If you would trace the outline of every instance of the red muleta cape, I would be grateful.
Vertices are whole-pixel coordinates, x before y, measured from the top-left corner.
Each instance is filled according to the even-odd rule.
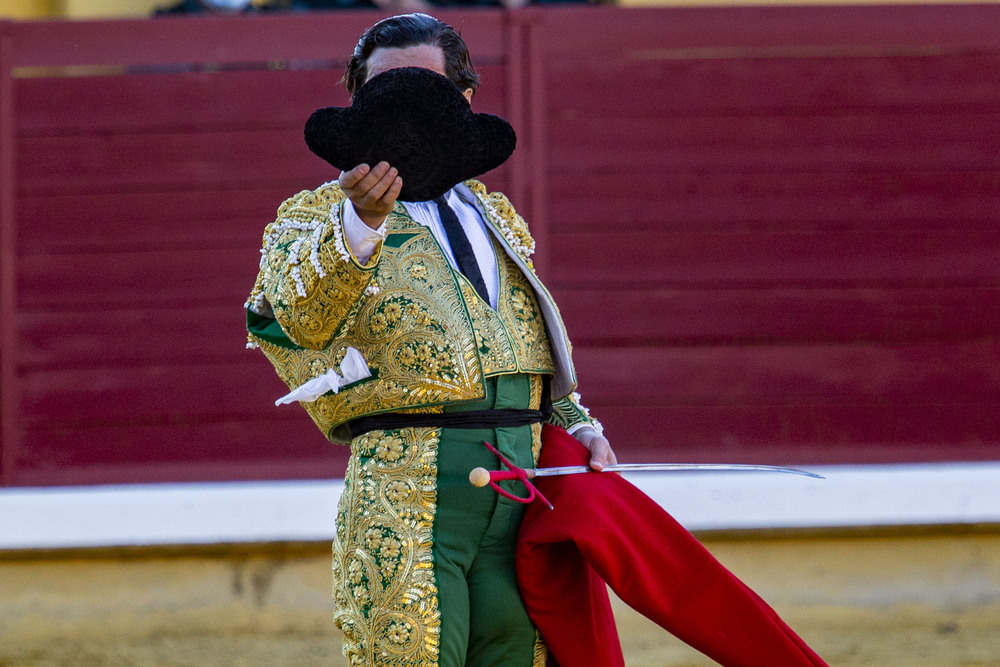
[[[556,507],[552,511],[539,502],[530,504],[521,527],[516,556],[518,582],[527,611],[549,648],[548,667],[625,667],[607,589],[609,585],[624,602],[683,641],[726,667],[760,667],[767,664],[788,667],[827,665],[779,617],[773,609],[715,559],[687,530],[640,490],[617,474],[579,474],[538,478],[534,484]],[[547,424],[543,426],[540,467],[587,465],[589,452],[565,431]]]

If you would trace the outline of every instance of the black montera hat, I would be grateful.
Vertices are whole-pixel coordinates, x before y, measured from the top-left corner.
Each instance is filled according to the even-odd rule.
[[[350,107],[325,107],[314,112],[305,125],[305,140],[311,151],[338,169],[349,170],[362,163],[374,166],[382,160],[397,168],[403,184],[399,199],[403,201],[426,201],[442,195],[457,184],[496,168],[508,159],[516,146],[516,133],[508,122],[497,115],[474,113],[458,86],[446,77],[427,69],[408,67],[388,70],[372,78],[357,91]]]

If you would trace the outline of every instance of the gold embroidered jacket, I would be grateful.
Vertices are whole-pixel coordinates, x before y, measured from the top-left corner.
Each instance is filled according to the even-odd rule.
[[[497,313],[482,307],[467,281],[452,269],[431,231],[412,220],[400,202],[388,217],[386,239],[364,266],[351,255],[344,241],[341,214],[345,195],[335,183],[295,195],[280,206],[276,221],[265,228],[260,271],[247,304],[250,344],[259,346],[291,389],[340,365],[348,346],[360,350],[373,375],[302,405],[331,441],[344,443],[350,439],[342,425],[356,417],[406,410],[432,412],[449,403],[484,399],[484,378],[497,373],[514,372],[552,374],[553,423],[567,427],[583,422],[596,424],[577,400],[571,347],[556,304],[533,271],[530,256],[535,246],[525,223],[502,193],[488,193],[482,182],[470,181],[456,187],[460,195],[477,206],[495,239],[502,290]]]

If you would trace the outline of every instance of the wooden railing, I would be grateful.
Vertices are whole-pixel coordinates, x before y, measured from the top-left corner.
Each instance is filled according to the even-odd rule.
[[[509,193],[538,239],[537,267],[557,296],[574,342],[584,402],[603,420],[623,459],[734,460],[782,463],[994,459],[1000,442],[1000,173],[1000,6],[799,7],[629,10],[594,7],[440,13],[464,33],[484,80],[473,107],[508,117],[520,133],[514,158],[484,180]],[[346,55],[377,13],[349,12],[250,17],[0,24],[0,483],[16,485],[334,476],[342,471],[348,450],[327,444],[300,410],[271,404],[284,389],[260,354],[244,350],[242,305],[254,278],[261,232],[283,198],[336,176],[301,142],[302,123],[314,108],[348,101],[338,82]]]

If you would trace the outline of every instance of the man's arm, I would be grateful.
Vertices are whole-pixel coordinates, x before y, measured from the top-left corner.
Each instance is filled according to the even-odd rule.
[[[368,249],[363,260],[353,254],[345,234],[340,214],[346,196],[358,218],[371,229],[378,230],[392,210],[402,185],[397,170],[383,162],[371,168],[364,163],[341,175],[337,186],[322,189],[316,193],[301,193],[281,206],[276,221],[266,229],[261,270],[247,306],[257,314],[276,319],[288,338],[294,343],[303,347],[319,349],[327,345],[353,305],[362,296],[370,281],[380,245]]]
[[[328,345],[350,311],[364,295],[371,281],[378,259],[379,246],[363,265],[347,248],[340,217],[346,197],[338,185],[328,184],[313,192],[304,191],[288,200],[279,208],[276,220],[265,229],[259,274],[247,304],[248,308],[259,315],[276,320],[285,336],[292,343],[304,348],[321,349]]]

